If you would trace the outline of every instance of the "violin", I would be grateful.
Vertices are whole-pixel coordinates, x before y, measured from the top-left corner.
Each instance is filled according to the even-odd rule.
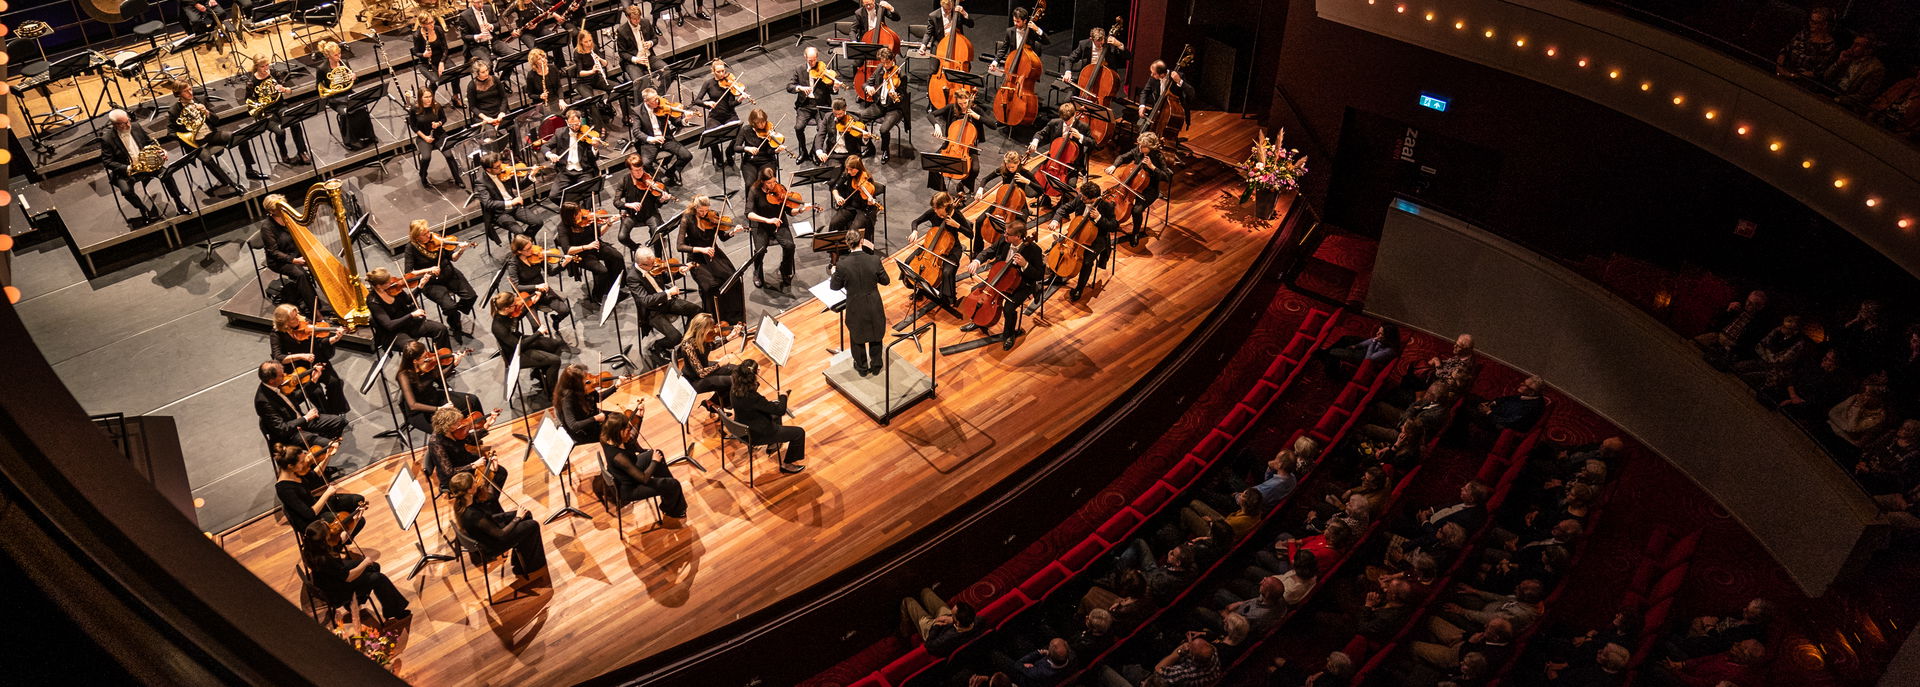
[[[717,79],[717,83],[728,93],[732,95],[737,99],[752,103],[758,103],[746,90],[744,86],[731,72]]]
[[[643,258],[636,263],[637,267],[649,274],[655,276],[677,275],[685,272],[689,267],[678,260],[650,257]]]
[[[484,414],[475,410],[449,426],[446,433],[448,437],[462,442],[468,451],[486,457],[492,456],[496,449],[485,445],[480,441],[464,443],[476,430],[484,434],[498,416],[503,413],[502,409],[495,409],[489,413]]]
[[[739,229],[732,216],[725,216],[710,207],[695,210],[696,225],[703,231],[724,231],[730,235]]]
[[[390,298],[399,296],[403,291],[411,291],[421,289],[428,277],[437,272],[439,268],[425,268],[425,269],[394,276],[377,288],[379,292]]]
[[[838,81],[838,74],[835,70],[828,68],[826,62],[822,61],[814,64],[808,71],[810,77],[816,81],[831,86],[837,85]]]
[[[296,365],[283,379],[278,388],[284,394],[291,396],[297,392],[306,385],[317,382],[318,373],[315,368],[304,365]]]
[[[761,147],[771,144],[777,152],[783,152],[794,156],[796,160],[800,159],[800,154],[785,145],[787,138],[785,134],[772,129],[771,123],[764,128],[754,127],[753,132],[762,139]]]
[[[605,371],[587,376],[584,380],[585,393],[597,393],[601,391],[615,389],[620,385],[638,378],[638,375],[619,376],[609,371]]]
[[[660,182],[649,173],[643,169],[640,177],[636,179],[629,177],[635,187],[650,194],[654,197],[663,200],[671,200],[672,196],[668,191],[664,184]]]
[[[782,207],[784,212],[798,212],[817,207],[812,204],[804,202],[798,192],[791,192],[777,181],[771,181],[763,189],[767,203]]]
[[[522,254],[517,257],[528,266],[535,266],[541,264],[543,260],[546,264],[556,266],[565,265],[579,259],[578,255],[569,254],[559,249],[551,249],[531,244],[527,250],[533,255]]]
[[[436,233],[428,232],[424,240],[419,245],[423,252],[431,254],[450,249],[457,249],[471,247],[472,243],[458,240],[452,237]]]
[[[850,133],[856,137],[864,139],[868,137],[869,133],[865,123],[850,115],[842,115],[836,122],[836,131],[843,134]]]
[[[602,132],[596,130],[590,126],[583,124],[576,135],[579,141],[583,142],[591,146],[597,146],[601,144],[603,139]]]
[[[521,316],[538,301],[539,296],[538,292],[515,292],[512,303],[504,307],[502,311],[503,315],[510,318],[517,318]]]
[[[314,324],[301,317],[287,334],[297,341],[305,341],[316,335],[331,335],[344,330],[342,327],[324,324]]]
[[[877,186],[868,172],[861,171],[856,173],[852,180],[852,186],[855,192],[869,205],[876,211],[885,209],[883,205],[877,201],[874,194],[878,191]]]
[[[429,352],[415,361],[415,369],[422,374],[429,374],[445,369],[453,369],[468,354],[472,353],[473,349],[469,348],[456,352],[449,348],[443,347]]]
[[[550,165],[529,165],[525,163],[515,163],[513,164],[503,164],[492,173],[500,181],[508,181],[518,178],[527,178],[549,169]]]
[[[656,105],[651,109],[655,116],[670,119],[681,119],[689,114],[683,104],[670,101],[664,98],[659,98]]]

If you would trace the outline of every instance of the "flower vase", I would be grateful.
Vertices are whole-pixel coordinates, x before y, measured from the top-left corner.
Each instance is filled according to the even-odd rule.
[[[1276,189],[1255,189],[1254,193],[1255,211],[1258,218],[1264,220],[1273,220],[1277,214],[1277,202],[1281,193]]]

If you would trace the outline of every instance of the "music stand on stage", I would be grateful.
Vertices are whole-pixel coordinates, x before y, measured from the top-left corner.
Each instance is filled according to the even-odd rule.
[[[948,68],[941,71],[950,83],[957,85],[965,85],[972,86],[978,89],[982,89],[988,84],[985,76],[962,70]]]
[[[625,270],[616,271],[614,279],[607,294],[603,296],[603,303],[597,324],[603,326],[611,314],[615,322],[615,328],[617,353],[602,360],[602,364],[617,367],[638,368],[626,355],[630,347],[624,343],[622,322],[618,314],[617,306],[622,295],[621,287],[624,280]]]
[[[847,295],[844,290],[832,288],[831,283],[831,277],[809,287],[808,292],[828,311],[835,312],[838,318],[837,330],[837,346],[827,348],[829,355],[836,355],[846,348],[845,311]]]
[[[763,315],[754,340],[754,345],[762,351],[775,366],[775,388],[777,392],[781,387],[781,368],[788,363],[796,337],[792,330],[770,315]]]
[[[586,16],[583,21],[585,30],[596,32],[616,26],[622,14],[622,10],[618,8],[611,8]]]
[[[679,426],[683,450],[681,454],[667,461],[669,467],[680,462],[686,462],[702,472],[707,472],[706,468],[691,457],[691,446],[688,436],[687,428],[692,410],[695,404],[697,393],[683,375],[676,372],[678,352],[677,347],[675,353],[676,360],[669,362],[670,369],[661,375],[661,385],[655,393],[661,404],[675,420]]]
[[[420,557],[407,574],[408,579],[415,577],[430,563],[456,560],[455,556],[429,552],[426,547],[417,527],[417,517],[428,500],[426,492],[411,472],[411,466],[402,464],[386,490],[386,498],[400,528],[404,531],[412,531],[416,537],[416,549]]]
[[[604,180],[599,174],[597,170],[583,170],[587,177],[579,182],[562,189],[559,203],[563,204],[583,196],[590,197],[597,193]]]
[[[809,202],[817,205],[817,184],[834,181],[841,170],[834,166],[822,166],[796,170],[790,187],[807,186],[809,193]]]
[[[547,525],[565,515],[573,515],[591,520],[590,516],[572,505],[571,496],[574,486],[571,479],[570,454],[576,444],[566,431],[553,422],[551,414],[543,417],[532,445],[552,475],[560,478],[564,506],[548,516],[542,523]]]
[[[899,267],[898,272],[903,282],[912,290],[914,298],[925,303],[913,311],[904,319],[891,328],[896,331],[903,331],[913,326],[916,322],[935,309],[941,309],[962,320],[966,319],[939,291],[938,287],[928,282],[908,266],[907,261],[889,257]],[[946,261],[946,256],[936,256],[939,260]]]
[[[740,122],[736,120],[719,124],[710,128],[703,130],[698,137],[696,147],[713,151],[719,155],[718,146],[729,143],[734,139],[740,126]],[[727,182],[727,170],[723,167],[720,171],[723,195],[731,195]],[[743,187],[751,181],[743,179]]]
[[[877,43],[849,42],[842,44],[843,53],[846,58],[852,61],[863,62],[877,60],[879,50],[886,46]]]

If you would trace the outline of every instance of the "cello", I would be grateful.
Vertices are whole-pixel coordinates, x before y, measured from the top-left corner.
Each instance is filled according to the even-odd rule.
[[[1079,92],[1079,97],[1089,100],[1094,106],[1105,108],[1118,86],[1118,78],[1115,70],[1107,66],[1105,56],[1108,50],[1105,46],[1098,46],[1100,58],[1085,68],[1074,83]],[[1112,121],[1094,117],[1088,122],[1091,138],[1096,146],[1104,143],[1112,129]],[[1117,17],[1106,38],[1116,40],[1119,33],[1124,27],[1124,19]]]
[[[930,226],[926,235],[915,245],[917,252],[903,265],[903,269],[915,273],[927,284],[940,284],[943,268],[954,263],[947,258],[958,247],[960,238],[955,217],[963,203],[955,200],[948,205],[948,215],[939,222]]]
[[[1062,279],[1071,279],[1078,275],[1098,236],[1099,230],[1093,219],[1094,209],[1089,205],[1086,211],[1070,219],[1066,227],[1055,232],[1056,239],[1046,254],[1046,266],[1051,273]]]
[[[952,85],[943,73],[947,69],[969,71],[974,55],[974,49],[970,39],[956,31],[948,31],[937,45],[935,53],[939,66],[928,79],[928,92],[929,100],[933,108],[937,109],[945,107],[952,97],[949,90]]]
[[[979,222],[980,242],[989,245],[1001,239],[998,227],[1017,220],[1024,221],[1030,200],[1023,185],[1012,180],[1008,180],[995,190],[988,210],[984,215],[985,219]],[[1017,174],[1024,168],[1027,158],[1023,156],[1015,158],[1008,163],[1014,166]],[[991,220],[999,220],[997,224]]]
[[[1030,41],[1023,40],[1017,51],[1013,51],[1008,57],[1003,80],[995,95],[993,109],[997,121],[1006,126],[1017,126],[1031,123],[1037,114],[1038,100],[1035,89],[1043,68],[1038,54],[1031,48]],[[1029,32],[1043,15],[1046,4],[1045,0],[1038,0],[1033,11],[1027,20]]]
[[[959,100],[961,112],[959,117],[949,125],[945,133],[946,144],[940,149],[939,154],[959,159],[964,163],[958,172],[942,172],[943,177],[957,181],[966,179],[973,172],[974,156],[980,136],[978,126],[972,122],[972,112],[973,86],[962,85]]]
[[[1065,114],[1061,120],[1063,133],[1050,144],[1046,158],[1038,170],[1040,177],[1047,182],[1043,184],[1044,193],[1050,198],[1058,197],[1064,188],[1070,188],[1070,179],[1084,150],[1079,140],[1080,136],[1075,125],[1077,121],[1077,110],[1071,110],[1072,104],[1066,104],[1061,106]]]
[[[1146,192],[1155,181],[1144,161],[1144,156],[1157,154],[1151,151],[1143,151],[1141,160],[1136,160],[1117,170],[1115,177],[1120,182],[1107,191],[1105,196],[1113,205],[1116,218],[1125,218],[1131,216],[1134,203],[1144,198]]]
[[[1010,256],[995,263],[984,277],[962,301],[959,308],[965,321],[984,329],[990,329],[1001,317],[1003,303],[1011,298],[1010,293],[1020,287],[1022,280],[1020,270],[1014,266]]]

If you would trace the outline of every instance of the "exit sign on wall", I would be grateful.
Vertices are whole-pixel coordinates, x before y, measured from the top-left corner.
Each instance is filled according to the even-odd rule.
[[[1440,112],[1444,112],[1448,109],[1450,102],[1447,98],[1424,92],[1419,95],[1419,105]]]

